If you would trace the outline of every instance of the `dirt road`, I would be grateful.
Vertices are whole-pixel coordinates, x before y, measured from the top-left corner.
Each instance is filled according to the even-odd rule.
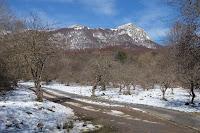
[[[81,99],[78,100],[61,95],[57,95],[56,93],[51,93],[47,92],[44,94],[46,99],[59,103],[63,105],[71,107],[75,112],[77,116],[84,120],[89,120],[95,123],[95,124],[99,124],[103,125],[103,128],[99,131],[95,131],[98,133],[198,133],[198,131],[191,128],[180,125],[170,121],[153,116],[146,112],[138,108],[134,108],[126,106],[111,105],[103,104],[94,104],[83,100],[82,102]]]

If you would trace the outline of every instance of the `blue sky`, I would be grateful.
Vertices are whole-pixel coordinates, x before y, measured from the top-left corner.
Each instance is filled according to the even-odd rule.
[[[107,28],[114,28],[120,25],[130,22],[144,29],[149,35],[152,39],[159,43],[163,43],[171,24],[171,21],[174,20],[176,14],[173,8],[172,8],[166,4],[165,0],[8,0],[8,5],[9,3],[11,9],[16,13],[18,17],[23,17],[21,18],[28,17],[29,12],[37,12],[44,21],[51,23],[56,24],[57,27],[66,27],[70,25],[76,24],[80,24],[88,26],[94,28],[98,27]]]

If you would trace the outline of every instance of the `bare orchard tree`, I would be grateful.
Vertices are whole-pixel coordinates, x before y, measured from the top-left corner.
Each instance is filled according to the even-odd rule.
[[[55,50],[55,46],[52,42],[51,33],[50,35],[48,31],[47,33],[48,27],[49,26],[43,25],[41,19],[36,15],[32,14],[30,18],[26,21],[25,26],[26,24],[26,30],[15,33],[14,37],[15,41],[14,43],[16,44],[15,47],[17,55],[18,56],[20,56],[26,66],[27,70],[29,71],[31,76],[34,81],[35,86],[36,90],[37,100],[42,102],[43,98],[43,93],[41,87],[41,82],[45,66],[48,62],[48,60],[54,56],[55,56],[56,51]]]
[[[174,67],[172,59],[170,55],[169,49],[163,49],[160,54],[156,59],[157,64],[155,65],[156,69],[155,73],[157,82],[160,86],[160,89],[162,93],[162,99],[164,100],[168,100],[165,98],[165,94],[167,90],[171,87],[172,88],[176,82],[175,81]]]
[[[191,103],[194,104],[195,93],[194,90],[198,88],[200,83],[200,39],[199,35],[200,31],[200,1],[198,0],[183,0],[181,6],[181,19],[177,22],[175,24],[171,31],[171,41],[174,45],[174,54],[176,65],[176,69],[177,75],[183,86],[190,89],[192,96]]]
[[[156,76],[154,75],[156,70],[156,63],[157,63],[155,59],[158,55],[158,53],[156,52],[154,52],[150,51],[152,52],[147,52],[142,55],[140,55],[138,60],[139,64],[138,71],[139,69],[139,73],[138,75],[140,84],[144,90],[146,90],[153,89],[155,84],[156,84],[157,80],[156,82]]]
[[[92,96],[95,96],[95,91],[99,85],[100,87],[101,85],[101,90],[106,90],[106,86],[108,83],[110,79],[110,74],[111,62],[107,56],[105,55],[101,55],[101,53],[100,53],[97,58],[93,61],[91,61],[92,65],[91,63],[92,71],[91,69],[93,77],[94,78],[93,81]]]
[[[131,95],[131,88],[135,89],[136,86],[138,82],[137,75],[138,77],[138,71],[137,64],[135,63],[130,63],[130,62],[128,63],[114,62],[112,66],[111,74],[112,76],[111,75],[112,79],[112,82],[115,86],[119,88],[119,92],[120,94],[123,93],[125,95]]]
[[[121,63],[117,62],[114,62],[112,67],[114,68],[112,69],[111,70],[111,76],[112,74],[111,78],[112,76],[111,81],[113,84],[113,86],[119,88],[119,93],[122,93],[122,91],[125,87],[125,84],[123,79],[122,78],[123,75],[121,75],[125,73],[122,73],[123,68]]]
[[[123,85],[124,89],[125,89],[123,93],[125,95],[131,95],[131,91],[130,91],[133,79],[134,75],[135,76],[132,72],[133,72],[131,66],[127,64],[125,65],[120,66],[121,70],[120,68],[120,72],[121,74],[119,76],[121,81],[121,85]]]

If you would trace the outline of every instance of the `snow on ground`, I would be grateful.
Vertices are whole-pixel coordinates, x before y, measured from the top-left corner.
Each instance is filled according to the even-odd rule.
[[[117,110],[112,110],[109,112],[102,112],[110,115],[111,115],[120,117],[132,120],[138,121],[142,121],[147,123],[158,124],[157,122],[145,120],[143,118],[143,120],[136,117],[131,117],[133,116],[129,115]]]
[[[111,114],[118,115],[124,115],[124,113],[120,111],[115,110],[111,110]]]
[[[135,90],[131,89],[131,95],[127,95],[119,94],[119,88],[109,88],[105,91],[103,91],[97,90],[96,93],[97,97],[103,98],[108,100],[121,102],[126,103],[140,104],[147,105],[175,110],[177,110],[187,112],[200,112],[200,92],[196,92],[197,97],[195,99],[195,105],[185,105],[185,103],[190,101],[191,98],[187,90],[180,88],[174,88],[174,94],[171,93],[171,89],[166,90],[166,97],[167,101],[162,100],[162,94],[158,86],[153,89],[147,90],[149,91],[145,91],[139,86],[137,86]],[[54,83],[49,85],[44,85],[44,87],[45,87],[62,91],[66,92],[80,95],[85,96],[91,96],[92,94],[92,86],[65,86],[64,84]],[[24,85],[34,85],[30,82],[25,82]]]
[[[82,122],[84,121],[75,120],[76,118],[72,109],[68,107],[63,106],[59,104],[54,103],[47,100],[44,100],[44,102],[36,102],[35,99],[36,98],[35,94],[31,91],[25,88],[18,88],[18,89],[7,92],[4,96],[0,96],[0,132],[18,132],[22,133],[41,132],[65,132],[67,131],[71,133],[78,133],[84,131],[93,130],[97,128],[97,127],[88,122],[88,123]]]

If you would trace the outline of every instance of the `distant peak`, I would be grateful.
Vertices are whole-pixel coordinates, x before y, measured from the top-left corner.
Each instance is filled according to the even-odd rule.
[[[122,25],[117,27],[117,29],[121,29],[128,28],[137,27],[132,23],[126,23],[128,24],[124,24]]]
[[[77,24],[73,25],[72,25],[67,28],[72,28],[77,30],[87,28],[89,28],[83,25]]]
[[[145,29],[143,29],[139,27],[138,27],[132,23],[128,23],[123,25],[122,25],[117,28],[117,29],[120,33],[121,34],[127,34],[133,39],[134,39],[137,43],[139,39],[141,41],[139,42],[144,42],[146,40],[150,40],[150,38],[144,30]]]
[[[123,26],[134,26],[134,24],[132,23],[127,23],[125,24],[121,25]]]

